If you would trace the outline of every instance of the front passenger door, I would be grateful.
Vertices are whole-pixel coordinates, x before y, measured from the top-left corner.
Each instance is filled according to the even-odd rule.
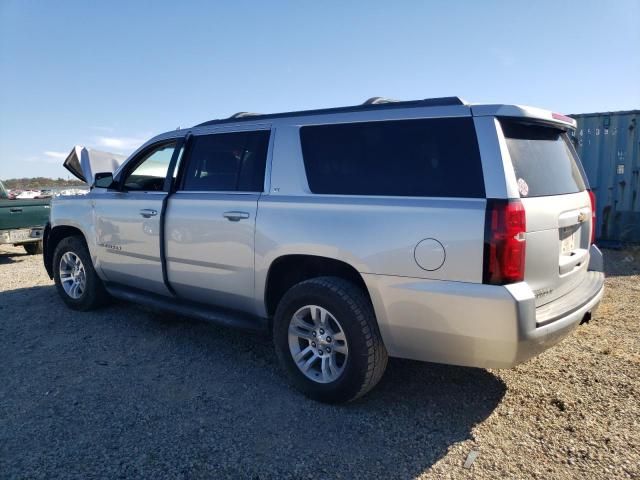
[[[96,196],[94,208],[99,265],[105,276],[111,281],[165,295],[171,295],[163,282],[162,265],[160,255],[160,220],[163,201],[166,196],[165,183],[169,166],[174,155],[178,159],[181,154],[181,141],[171,140],[150,147],[125,165],[123,172],[118,181],[120,190],[110,190]]]

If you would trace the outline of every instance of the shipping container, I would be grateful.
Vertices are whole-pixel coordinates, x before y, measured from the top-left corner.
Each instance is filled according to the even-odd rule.
[[[640,166],[640,136],[638,132],[640,114],[640,110],[613,112],[578,114],[570,115],[577,120],[577,127],[571,138],[580,157],[592,189],[596,195],[597,224],[596,237],[601,240],[619,242],[640,242],[640,182],[639,178]]]

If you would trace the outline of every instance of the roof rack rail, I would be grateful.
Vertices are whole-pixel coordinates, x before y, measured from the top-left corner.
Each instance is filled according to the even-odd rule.
[[[384,104],[389,103],[398,102],[399,100],[392,99],[384,97],[371,97],[361,104],[364,105],[371,105]]]
[[[244,112],[238,112],[228,117],[230,119],[234,119],[247,117],[252,116],[258,116],[263,114],[247,112],[242,111]]]
[[[445,106],[464,106],[468,104],[459,97],[451,96],[453,97],[444,97],[404,101],[400,101],[379,97],[373,97],[369,99],[363,104],[351,106],[328,108],[303,111],[298,111],[269,114],[259,114],[247,112],[239,112],[226,119],[214,120],[208,121],[194,126],[199,127],[244,121],[255,121],[268,120],[286,117],[294,117],[327,114],[358,112],[382,109],[411,108]]]
[[[457,96],[452,96],[450,97],[442,97],[430,98],[416,101],[428,106],[443,106],[462,105],[466,105],[467,103],[466,101]]]

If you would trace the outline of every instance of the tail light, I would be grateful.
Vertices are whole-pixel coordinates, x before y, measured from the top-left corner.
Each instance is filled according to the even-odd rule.
[[[592,216],[591,217],[591,244],[595,243],[596,227],[596,199],[595,194],[592,190],[588,190],[589,195],[590,199]]]
[[[524,280],[526,244],[525,239],[526,225],[525,210],[520,200],[510,200],[488,199],[485,221],[485,239],[484,250],[483,283],[499,285],[518,282]]]

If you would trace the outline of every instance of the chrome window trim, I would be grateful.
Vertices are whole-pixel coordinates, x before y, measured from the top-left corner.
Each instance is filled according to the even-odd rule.
[[[176,190],[173,195],[186,194],[216,194],[221,195],[219,194],[230,195],[259,195],[263,193],[258,191],[238,191],[234,190],[224,191],[218,191],[220,190],[212,191],[208,190],[204,191],[180,190]]]

